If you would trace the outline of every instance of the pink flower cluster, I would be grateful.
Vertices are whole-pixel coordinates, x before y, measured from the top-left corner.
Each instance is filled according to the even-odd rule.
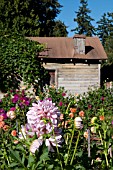
[[[46,146],[48,147],[49,151],[53,151],[54,150],[53,148],[57,145],[59,147],[61,146],[62,138],[61,131],[58,127],[58,121],[60,114],[57,107],[55,105],[51,100],[46,99],[42,101],[38,101],[38,103],[33,103],[26,115],[27,117],[27,121],[29,125],[30,129],[29,128],[27,133],[29,136],[29,132],[32,132],[32,135],[36,134],[38,139],[34,142],[32,144],[30,148],[34,148],[37,148],[37,150],[42,143],[44,143],[39,141],[45,141]],[[33,146],[37,143],[39,144],[37,146]],[[31,150],[32,153],[33,151],[34,153],[35,149],[32,151],[32,149]]]

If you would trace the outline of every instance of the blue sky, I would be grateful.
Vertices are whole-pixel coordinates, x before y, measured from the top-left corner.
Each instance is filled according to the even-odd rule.
[[[61,20],[67,27],[68,25],[68,29],[67,29],[69,33],[68,36],[71,37],[74,35],[74,32],[71,32],[71,29],[73,29],[77,26],[75,22],[73,20],[76,16],[75,11],[78,11],[80,4],[80,0],[58,0],[59,3],[63,6],[61,10],[62,10],[60,14],[59,13],[57,19]],[[94,20],[95,18],[95,21],[91,23],[95,26],[96,26],[96,23],[99,19],[100,21],[101,16],[105,13],[109,12],[113,12],[113,0],[88,0],[88,7],[91,11],[91,13],[89,14]]]

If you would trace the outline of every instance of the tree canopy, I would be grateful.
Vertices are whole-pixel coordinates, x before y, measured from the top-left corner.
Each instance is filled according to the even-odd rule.
[[[87,0],[80,0],[80,4],[78,12],[74,12],[76,13],[76,18],[74,18],[74,20],[77,24],[78,25],[75,29],[71,30],[78,34],[83,34],[87,36],[91,36],[95,34],[95,29],[91,22],[92,21],[93,21],[95,20],[91,18],[89,14],[91,13],[91,11],[88,7],[88,5]]]
[[[102,66],[103,64],[103,66],[106,65],[112,65],[113,63],[113,13],[107,12],[109,13],[104,13],[99,21],[97,21],[98,26],[97,26],[96,30],[97,28],[97,35],[100,39],[108,57],[108,58],[107,62],[103,62]]]
[[[107,37],[106,40],[104,47],[107,54],[108,58],[107,62],[104,63],[104,65],[113,65],[113,37]]]
[[[54,34],[53,29],[54,31],[54,26],[56,30],[56,27],[57,24],[56,19],[57,15],[60,13],[61,9],[62,6],[58,3],[58,0],[11,0],[9,1],[5,0],[1,0],[0,3],[0,26],[2,30],[9,32],[14,32],[22,34],[26,36],[53,36]],[[64,27],[64,34],[63,36],[67,35],[67,32],[63,24],[60,25],[62,26],[57,28],[62,30]]]
[[[22,34],[27,36],[34,35],[38,35],[39,33],[39,18],[37,14],[38,9],[37,11],[36,1],[34,0],[35,1],[28,0],[30,1],[22,0],[11,0],[9,1],[5,0],[1,0],[0,11],[0,24],[2,29],[3,27],[4,31],[11,32],[18,32]],[[32,6],[36,7],[33,10]]]
[[[55,22],[55,25],[53,29],[53,36],[56,37],[67,37],[68,31],[67,33],[67,28],[64,23],[59,20]]]
[[[43,84],[44,77],[45,75],[45,71],[40,62],[39,61],[37,56],[39,52],[43,50],[44,47],[40,44],[36,42],[32,41],[29,40],[20,35],[1,35],[0,38],[0,45],[1,43],[0,50],[0,80],[1,78],[0,84],[0,88],[2,91],[6,91],[10,88],[14,88],[14,89],[19,87],[21,81],[27,82],[30,85],[41,87]]]
[[[101,20],[97,21],[98,27],[97,25],[97,29],[96,27],[97,31],[96,35],[99,36],[100,39],[104,47],[107,38],[110,36],[113,36],[113,13],[111,13],[107,12],[109,13],[104,13],[100,19]]]

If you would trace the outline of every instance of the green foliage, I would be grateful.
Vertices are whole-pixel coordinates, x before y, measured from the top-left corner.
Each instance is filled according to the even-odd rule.
[[[102,75],[103,78],[106,73],[106,78],[109,78],[112,82],[113,80],[113,78],[111,78],[113,73],[112,73],[112,69],[111,69],[113,62],[113,47],[112,49],[113,45],[113,13],[109,13],[108,11],[107,15],[105,12],[102,16],[101,19],[97,22],[98,26],[96,29],[97,29],[97,34],[99,37],[102,43],[102,45],[103,45],[108,58],[107,61],[106,63],[106,61],[102,61],[102,68],[103,66],[102,70],[106,70],[104,75]],[[107,71],[110,70],[111,70],[111,71]]]
[[[38,10],[39,22],[40,24],[39,25],[40,31],[39,36],[42,37],[49,37],[53,36],[53,31],[55,23],[55,19],[60,12],[60,8],[63,7],[59,4],[58,0],[38,0],[38,8],[37,12]]]
[[[74,21],[77,23],[78,27],[76,27],[76,28],[71,31],[73,31],[78,34],[83,34],[87,36],[90,36],[95,35],[95,29],[91,22],[92,21],[93,21],[95,20],[91,18],[88,14],[92,13],[90,12],[92,11],[87,8],[88,5],[87,0],[80,0],[81,7],[80,5],[78,12],[74,12],[76,13],[76,18],[74,18]]]
[[[5,92],[9,89],[15,88],[19,87],[20,82],[23,81],[31,85],[41,87],[39,86],[43,85],[43,79],[45,75],[44,69],[41,64],[38,60],[38,54],[44,47],[36,42],[31,41],[26,38],[22,36],[17,34],[15,35],[5,34],[7,35],[1,35],[0,40],[0,45],[1,43],[0,50],[0,73],[1,77],[0,78],[0,89]]]
[[[68,97],[67,92],[63,87],[61,87],[57,89],[53,86],[54,87],[50,86],[46,86],[45,88],[44,86],[43,92],[38,93],[39,96],[38,96],[40,100],[43,100],[45,97],[51,99],[56,105],[59,109],[61,113],[65,113],[68,105],[70,102],[71,100],[71,105],[69,106],[73,106],[75,103],[75,97],[71,95],[69,95]]]
[[[28,109],[31,105],[32,102],[36,100],[33,98],[33,94],[32,94],[29,92],[25,92],[25,90],[10,90],[8,91],[7,92],[0,101],[0,114],[6,114],[9,110],[10,112],[10,110],[15,112],[14,115],[14,117],[18,120],[22,122],[20,123],[25,123],[25,114],[28,110]],[[13,124],[14,123],[14,121],[16,126],[16,121],[14,120]]]
[[[14,32],[19,33],[25,36],[54,36],[54,29],[56,29],[56,23],[58,25],[55,19],[60,12],[60,8],[62,7],[58,2],[58,0],[32,0],[13,0],[9,1],[5,0],[1,0],[0,3],[0,26],[3,31],[4,29],[4,32]],[[61,31],[61,33],[63,28],[64,32],[63,36],[67,35],[66,26],[62,24],[61,28],[59,26],[57,29],[61,29]]]
[[[9,31],[14,32],[18,32],[24,35],[29,36],[38,35],[39,33],[39,18],[37,12],[38,5],[36,1],[29,1],[23,0],[25,1],[19,0],[13,0],[9,1],[5,0],[1,0],[0,4],[0,25],[2,30],[9,32]]]
[[[15,170],[20,168],[18,167],[20,167],[24,169],[26,165],[24,164],[26,160],[26,158],[25,153],[27,156],[28,152],[27,148],[26,147],[26,152],[22,142],[20,145],[20,142],[17,148],[16,147],[16,143],[14,142],[19,142],[17,137],[21,124],[25,124],[26,122],[26,113],[34,100],[34,99],[32,96],[32,94],[28,93],[23,90],[11,90],[9,91],[8,91],[0,101],[0,116],[3,116],[4,118],[4,127],[3,131],[0,127],[0,133],[1,137],[0,142],[0,148],[1,146],[0,154],[1,160],[0,158],[1,169],[14,169],[15,167]],[[15,136],[12,136],[11,133],[13,130],[17,130],[15,131],[17,132]],[[10,115],[10,117],[6,117],[9,115]],[[10,165],[9,167],[9,163],[10,161]],[[8,156],[9,154],[10,156],[10,157]],[[1,123],[1,119],[0,121]]]
[[[113,109],[113,89],[97,89],[91,90],[86,94],[76,96],[71,98],[70,96],[66,97],[66,91],[62,88],[57,91],[55,88],[49,88],[47,93],[40,94],[41,99],[51,97],[54,102],[58,104],[61,98],[64,106],[66,103],[67,107],[63,110],[61,109],[62,113],[65,117],[60,118],[58,126],[62,131],[63,140],[62,141],[62,147],[60,148],[56,145],[54,152],[50,152],[44,144],[39,147],[33,155],[30,151],[30,147],[32,142],[36,136],[33,137],[29,136],[23,140],[19,138],[18,134],[15,136],[11,135],[12,130],[16,129],[15,122],[20,119],[16,119],[10,120],[9,118],[4,120],[6,125],[7,124],[11,126],[6,130],[4,130],[4,127],[1,127],[1,148],[0,152],[1,160],[1,170],[7,169],[12,170],[12,169],[17,170],[21,169],[26,170],[44,169],[59,170],[65,170],[69,169],[76,170],[83,170],[88,169],[92,170],[96,169],[99,170],[103,170],[107,169],[112,170],[113,165],[113,161],[110,149],[113,149],[113,115],[112,117]],[[16,92],[9,91],[9,98],[4,96],[3,102],[5,104],[0,106],[4,109],[6,102],[10,109],[11,106],[12,98],[19,99],[15,104],[17,107],[22,97],[23,92]],[[18,114],[21,118],[22,113],[18,109]],[[20,121],[19,125],[22,125],[23,121]],[[76,120],[79,117],[78,125]],[[87,153],[90,149],[90,155]],[[82,122],[79,122],[81,117]],[[24,109],[24,116],[26,112]],[[0,119],[0,125],[2,125],[1,121]],[[63,99],[67,97],[67,100]],[[16,139],[17,143],[14,142]],[[20,96],[16,95],[19,94]],[[31,101],[34,102],[34,100]]]
[[[53,29],[53,36],[56,37],[67,37],[68,32],[67,32],[66,28],[67,28],[64,23],[59,20],[57,21],[55,21],[55,25]]]
[[[78,102],[77,107],[78,113],[80,110],[84,110],[85,113],[86,111],[89,116],[97,116],[98,114],[98,110],[102,108],[104,109],[106,115],[112,115],[113,109],[113,89],[112,89],[98,88],[100,89],[91,90],[87,91],[89,92],[87,93],[82,96],[78,96]],[[109,112],[109,114],[108,114],[108,110]]]
[[[103,62],[103,65],[112,65],[113,63],[113,36],[108,36],[106,39],[106,41],[104,47],[108,57],[107,62]],[[112,73],[111,72],[111,74],[112,74]]]
[[[97,32],[96,34],[98,35],[102,43],[102,45],[105,45],[106,41],[108,38],[108,37],[112,37],[113,35],[113,13],[108,13],[110,12],[106,13],[108,14],[104,13],[99,21],[97,21],[98,27],[96,28]]]

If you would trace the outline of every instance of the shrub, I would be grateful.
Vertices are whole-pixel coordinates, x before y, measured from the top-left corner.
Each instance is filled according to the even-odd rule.
[[[77,109],[78,113],[81,109],[83,110],[87,113],[88,117],[93,116],[97,116],[98,114],[98,110],[102,108],[103,108],[106,116],[108,115],[109,116],[111,115],[112,117],[113,109],[113,88],[111,89],[103,88],[99,88],[94,90],[89,90],[88,93],[82,94],[84,95],[79,95],[77,98],[78,102],[77,103]]]

